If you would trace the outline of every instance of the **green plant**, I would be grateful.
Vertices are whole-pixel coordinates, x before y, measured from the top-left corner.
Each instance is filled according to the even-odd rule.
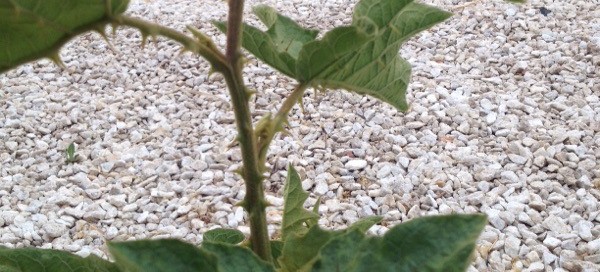
[[[74,143],[71,143],[67,148],[65,151],[66,153],[66,162],[68,163],[72,163],[77,162],[78,158],[78,154],[75,153],[75,147]]]
[[[213,71],[222,74],[228,86],[236,121],[243,165],[238,171],[246,185],[246,195],[240,205],[248,212],[251,234],[247,242],[241,231],[224,229],[207,232],[200,247],[172,239],[151,241],[107,242],[115,262],[111,262],[92,256],[83,258],[61,251],[25,248],[21,249],[0,248],[0,271],[297,271],[458,271],[466,269],[477,238],[486,222],[484,215],[450,215],[421,218],[393,227],[382,237],[371,237],[364,234],[371,226],[381,221],[380,217],[364,218],[345,230],[337,231],[324,230],[318,226],[317,206],[311,212],[303,207],[308,194],[302,190],[298,174],[290,164],[284,190],[285,205],[280,240],[270,240],[267,231],[263,182],[268,148],[275,135],[283,129],[289,112],[302,97],[307,88],[338,88],[375,97],[403,111],[408,109],[405,92],[410,76],[410,65],[398,55],[399,47],[413,35],[446,19],[450,14],[436,8],[408,0],[362,0],[355,7],[352,24],[330,30],[317,40],[317,31],[304,28],[267,6],[255,7],[254,12],[267,27],[266,32],[242,23],[244,0],[228,0],[229,12],[227,22],[215,22],[216,26],[228,35],[224,54],[208,37],[192,27],[187,27],[193,36],[156,24],[122,15],[128,5],[128,0],[1,0],[0,8],[0,73],[26,62],[46,57],[61,65],[57,51],[69,40],[86,31],[96,31],[105,36],[105,27],[110,23],[113,28],[127,26],[139,29],[144,37],[162,35],[180,43],[184,49],[202,57],[211,64]],[[240,46],[282,73],[299,81],[295,88],[284,101],[276,114],[268,114],[253,126],[249,105],[250,97],[256,94],[244,85],[242,74],[243,62]],[[72,143],[67,150],[67,161],[75,160],[74,147]]]

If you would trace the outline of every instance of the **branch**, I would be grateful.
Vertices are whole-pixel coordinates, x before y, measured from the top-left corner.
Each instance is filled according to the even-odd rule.
[[[258,144],[259,158],[260,166],[264,168],[268,149],[275,135],[283,129],[283,123],[287,121],[287,116],[291,110],[302,97],[307,87],[305,84],[299,84],[285,100],[278,111],[272,119],[265,120],[266,124],[261,127],[261,131],[257,129],[256,134],[259,139]]]
[[[189,28],[199,39],[194,39],[176,30],[158,24],[143,20],[126,16],[119,16],[112,19],[111,24],[119,26],[117,25],[127,26],[139,29],[143,36],[156,36],[158,35],[166,37],[182,44],[185,49],[198,54],[207,60],[216,69],[218,67],[222,68],[227,66],[226,58],[215,46],[210,39],[199,37],[200,33],[196,33],[193,28]]]

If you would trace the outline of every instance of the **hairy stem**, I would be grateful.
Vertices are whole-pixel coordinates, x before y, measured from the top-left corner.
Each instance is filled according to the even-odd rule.
[[[242,174],[246,187],[246,194],[242,204],[249,215],[251,233],[250,240],[252,249],[261,259],[272,262],[272,258],[266,219],[266,209],[267,204],[264,198],[263,175],[259,164],[255,133],[253,128],[249,104],[250,93],[244,85],[242,74],[243,61],[240,54],[241,32],[244,0],[229,0],[229,8],[226,54],[227,68],[221,71],[225,78],[229,88],[238,131],[238,139],[241,149],[243,163]]]
[[[285,100],[278,111],[270,122],[269,131],[260,139],[258,143],[259,157],[260,164],[261,166],[265,165],[268,148],[277,132],[281,130],[284,122],[286,122],[288,114],[291,110],[298,102],[302,97],[305,91],[307,86],[303,84],[299,84]]]
[[[119,25],[128,26],[139,29],[144,36],[153,36],[160,35],[169,38],[182,44],[185,49],[198,54],[207,60],[213,67],[223,69],[227,66],[227,63],[224,55],[218,51],[212,42],[204,40],[203,41],[199,41],[184,34],[176,30],[157,24],[143,20],[126,16],[119,16],[111,19],[112,25]]]

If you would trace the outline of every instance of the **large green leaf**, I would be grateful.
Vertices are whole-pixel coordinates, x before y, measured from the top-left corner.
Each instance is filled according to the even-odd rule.
[[[357,230],[347,232],[332,238],[321,250],[317,260],[314,264],[312,271],[465,271],[470,261],[470,257],[475,247],[476,240],[486,223],[485,215],[447,215],[419,218],[396,226],[390,230],[382,237],[367,237]]]
[[[272,265],[260,259],[248,248],[234,245],[220,243],[202,242],[202,249],[215,254],[218,265],[218,271],[223,272],[259,272],[263,271],[266,272],[275,271]],[[207,271],[206,269],[201,271]]]
[[[214,229],[208,231],[203,234],[203,242],[207,242],[233,244],[233,245],[241,243],[245,238],[244,234],[240,231],[235,229]]]
[[[283,271],[298,271],[304,268],[310,267],[313,262],[315,261],[318,254],[322,247],[330,240],[344,232],[340,231],[329,231],[319,228],[319,226],[313,226],[308,231],[308,232],[302,235],[299,234],[291,235],[284,243],[280,258],[278,260]]]
[[[124,271],[157,272],[171,272],[200,271],[219,272],[254,271],[259,272],[263,271],[267,272],[274,271],[274,268],[269,264],[261,260],[251,251],[247,248],[239,246],[218,242],[203,242],[201,247],[197,247],[191,244],[174,239],[165,239],[163,240],[144,240],[128,242],[109,243],[109,249],[115,260],[117,266]]]
[[[0,247],[0,271],[7,272],[67,272],[84,271],[107,272],[116,272],[120,271],[116,265],[100,258],[94,255],[91,255],[85,258],[63,251],[47,249],[24,248],[20,249],[11,249]]]
[[[370,228],[374,225],[379,223],[384,218],[380,216],[370,216],[372,217],[367,217],[359,220],[351,225],[348,229],[348,231],[357,230],[362,233],[364,233]]]
[[[0,3],[0,73],[4,72],[26,62],[46,57],[58,62],[58,52],[61,46],[77,35],[90,30],[103,30],[105,24],[109,22],[111,17],[125,11],[129,1],[124,0],[3,0]]]
[[[318,254],[322,247],[326,245],[331,239],[348,232],[355,232],[364,233],[372,226],[380,222],[382,217],[376,216],[361,219],[353,224],[345,230],[333,231],[324,230],[316,225],[312,226],[306,233],[294,233],[290,235],[283,245],[278,262],[284,271],[292,271],[305,270],[311,267],[313,262],[315,262]]]
[[[140,272],[199,271],[218,271],[218,261],[216,255],[191,244],[174,239],[165,239],[163,240],[145,240],[126,242],[115,242],[109,243],[109,248],[110,252],[115,259],[117,265],[124,271]]]
[[[306,44],[300,52],[298,60],[298,79],[302,82],[307,82],[314,86],[321,86],[327,88],[341,88],[357,93],[370,95],[390,104],[400,110],[404,111],[408,109],[405,93],[410,77],[411,66],[406,61],[398,56],[398,52],[402,44],[412,36],[448,18],[452,14],[427,5],[415,3],[411,0],[362,0],[355,7],[352,26],[344,29],[336,28],[327,33],[322,40],[314,41]],[[354,40],[361,45],[349,44]]]
[[[280,256],[281,256],[284,244],[282,241],[278,240],[271,240],[270,243],[271,247],[271,251],[273,259],[273,260],[277,260],[274,263],[276,267],[276,268],[280,268],[278,260]]]
[[[304,234],[308,229],[307,222],[318,220],[318,214],[315,213],[304,208],[304,204],[309,195],[302,188],[300,177],[294,167],[290,165],[288,171],[287,178],[284,187],[284,208],[282,222],[282,240],[285,241],[288,236]]]
[[[318,31],[303,28],[289,18],[279,14],[273,9],[264,5],[259,5],[252,10],[262,22],[267,26],[268,30],[264,32],[250,25],[244,24],[242,35],[242,46],[259,59],[281,72],[291,77],[296,78],[296,60],[303,45],[315,39]],[[221,31],[226,32],[226,24],[222,22],[215,22],[215,24]]]

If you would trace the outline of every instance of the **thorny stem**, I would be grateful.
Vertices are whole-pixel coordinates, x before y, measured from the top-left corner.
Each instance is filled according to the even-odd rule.
[[[133,27],[139,29],[144,36],[152,36],[161,35],[181,43],[185,49],[198,54],[207,60],[213,66],[215,70],[222,69],[227,66],[226,60],[224,55],[216,49],[216,46],[210,42],[205,41],[200,42],[176,30],[157,24],[143,20],[126,16],[119,16],[111,19],[111,23],[114,25],[121,25]]]
[[[242,72],[243,62],[240,52],[242,19],[244,0],[229,0],[229,10],[227,40],[226,54],[224,55],[218,50],[210,40],[202,39],[197,40],[173,29],[139,19],[123,16],[112,18],[111,22],[115,25],[121,25],[130,26],[138,29],[146,36],[154,36],[159,35],[167,37],[180,43],[188,50],[198,54],[206,59],[212,66],[215,71],[222,73],[227,83],[231,98],[238,131],[238,138],[241,148],[243,167],[240,171],[246,186],[246,195],[241,204],[249,215],[251,233],[250,240],[252,250],[263,260],[272,262],[272,258],[265,211],[267,204],[264,198],[263,176],[259,162],[257,148],[257,141],[252,124],[249,102],[250,94],[243,82]]]
[[[299,84],[292,92],[284,101],[280,108],[271,121],[269,129],[266,134],[264,138],[260,138],[258,144],[260,166],[265,166],[267,152],[270,145],[276,133],[282,129],[283,123],[287,121],[287,116],[291,110],[302,97],[307,87],[305,84]]]
[[[223,74],[228,85],[238,130],[238,139],[241,148],[243,167],[241,172],[246,186],[246,194],[242,204],[249,215],[251,233],[250,242],[253,252],[265,261],[272,262],[272,258],[266,219],[266,209],[267,203],[264,198],[263,175],[259,164],[255,133],[253,128],[249,104],[250,93],[244,84],[242,74],[243,61],[240,54],[242,20],[244,4],[244,0],[229,0],[229,11],[227,33],[226,59],[227,69],[220,70]]]

